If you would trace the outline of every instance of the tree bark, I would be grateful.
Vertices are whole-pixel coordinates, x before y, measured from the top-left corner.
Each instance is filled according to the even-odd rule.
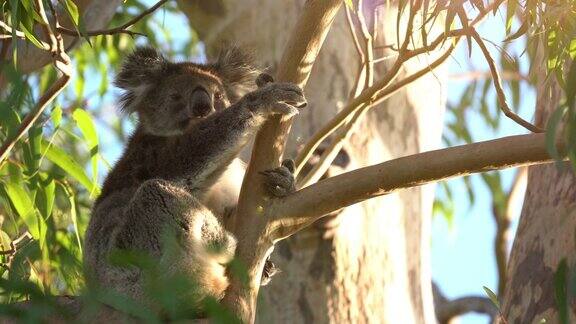
[[[549,323],[561,323],[557,307],[555,275],[562,260],[566,260],[569,274],[565,280],[568,299],[567,303],[569,316],[567,324],[576,320],[576,305],[573,298],[572,280],[576,263],[574,232],[576,225],[576,177],[568,162],[555,164],[532,166],[528,168],[528,176],[527,189],[518,227],[511,254],[507,272],[508,281],[503,299],[503,313],[508,323],[540,323],[544,319]],[[554,76],[546,77],[546,67],[541,64],[535,64],[535,71],[539,82],[537,86],[536,121],[539,126],[543,127],[551,113],[559,106],[563,91]],[[542,62],[541,52],[532,62]]]
[[[262,322],[286,323],[367,322],[392,323],[435,323],[430,282],[429,246],[430,238],[430,217],[433,198],[432,186],[409,189],[347,208],[329,222],[325,221],[278,244],[272,257],[282,271],[269,285],[261,290],[257,321]],[[445,69],[439,69],[433,74],[423,78],[369,113],[345,146],[349,160],[343,168],[348,170],[431,149],[439,144],[444,106],[445,88],[442,81]],[[191,24],[205,43],[209,54],[224,42],[235,42],[254,50],[260,63],[274,70],[283,51],[290,31],[300,12],[303,1],[279,1],[245,0],[241,1],[179,1],[180,7],[188,15]],[[342,10],[338,16],[314,66],[306,91],[309,107],[297,117],[292,129],[287,157],[293,157],[297,149],[325,122],[334,115],[346,100],[354,84],[354,78],[359,66],[359,60]],[[369,25],[374,31],[376,47],[394,43],[396,39],[395,23],[396,11],[392,8],[372,3],[370,7],[364,8]],[[403,73],[416,71],[427,63],[425,59],[408,66]],[[389,66],[381,62],[377,71],[381,76]],[[340,225],[327,231],[334,224]],[[377,55],[391,54],[382,52]]]

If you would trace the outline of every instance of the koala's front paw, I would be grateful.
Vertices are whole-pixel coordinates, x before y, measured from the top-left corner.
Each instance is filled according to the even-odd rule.
[[[289,83],[275,83],[270,75],[263,73],[257,78],[256,82],[259,88],[245,96],[243,100],[248,109],[252,112],[267,115],[279,114],[289,117],[298,114],[298,109],[306,106],[307,102],[304,96],[302,89],[296,85]]]
[[[295,181],[293,173],[295,168],[294,161],[289,159],[283,161],[282,166],[274,169],[268,170],[261,172],[264,177],[264,186],[269,195],[275,197],[281,198],[286,196],[295,191]]]

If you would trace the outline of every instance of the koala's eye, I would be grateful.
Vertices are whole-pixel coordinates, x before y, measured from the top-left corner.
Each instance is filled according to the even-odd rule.
[[[170,95],[170,99],[174,101],[178,101],[182,99],[182,96],[178,93],[174,93]]]

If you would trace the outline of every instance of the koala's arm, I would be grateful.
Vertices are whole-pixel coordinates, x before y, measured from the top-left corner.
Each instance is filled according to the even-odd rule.
[[[296,108],[305,105],[306,101],[300,88],[291,84],[271,83],[245,96],[240,100],[228,108],[218,112],[199,122],[188,132],[171,140],[168,145],[161,148],[159,153],[160,160],[165,157],[164,163],[169,163],[170,167],[165,172],[171,173],[163,175],[168,179],[185,179],[188,188],[202,193],[212,186],[226,168],[246,144],[250,137],[269,116],[276,114],[291,116],[298,112]]]

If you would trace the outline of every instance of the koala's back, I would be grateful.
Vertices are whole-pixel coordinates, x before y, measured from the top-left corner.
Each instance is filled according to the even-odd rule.
[[[127,188],[109,195],[94,207],[91,220],[86,233],[85,258],[84,262],[89,276],[102,287],[111,289],[146,303],[148,299],[143,288],[144,283],[141,270],[134,267],[120,267],[109,264],[109,253],[116,249],[133,249],[144,252],[155,260],[162,276],[182,275],[198,283],[198,289],[188,296],[191,303],[198,303],[203,295],[220,297],[228,285],[224,269],[218,255],[212,255],[206,248],[206,243],[211,239],[222,241],[221,236],[226,234],[212,211],[197,202],[182,186],[166,181],[159,182],[168,184],[164,189],[171,190],[182,204],[177,216],[183,224],[172,224],[174,209],[161,210],[156,207],[167,203],[157,192],[152,192],[152,198],[143,202],[143,208],[131,209],[135,194],[150,187],[154,190],[157,188],[144,184],[138,188]],[[176,232],[177,243],[168,254],[162,241],[164,223]],[[128,223],[131,219],[138,219],[138,222]],[[147,226],[155,222],[159,223],[154,226]],[[131,246],[126,246],[127,241],[131,242]],[[136,209],[140,214],[133,214]],[[156,232],[149,232],[152,228]]]

